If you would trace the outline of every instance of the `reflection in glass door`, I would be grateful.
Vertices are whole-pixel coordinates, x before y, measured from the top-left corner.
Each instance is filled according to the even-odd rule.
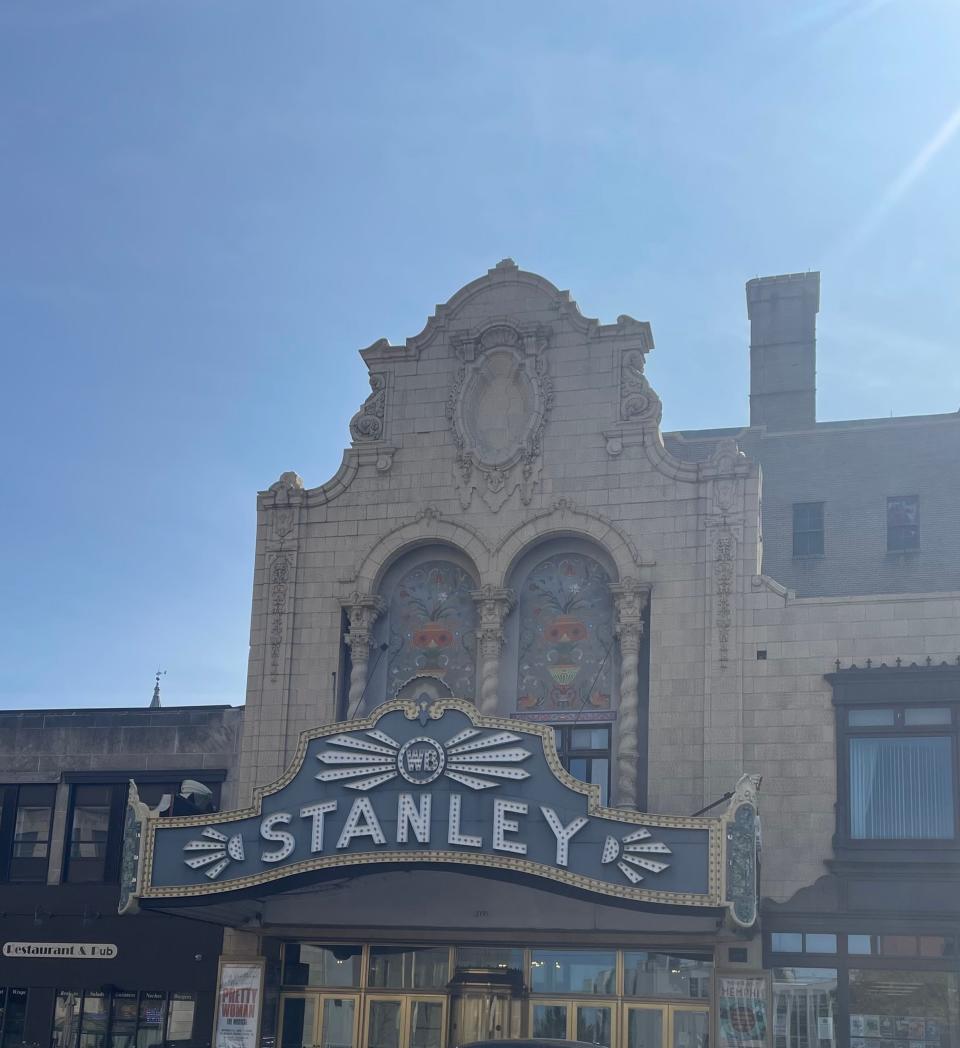
[[[646,1008],[642,1007],[626,1007],[627,1042],[626,1048],[664,1048],[665,1018],[666,1009],[657,1007]]]
[[[530,1037],[540,1039],[567,1039],[568,1015],[569,1009],[566,1004],[555,1004],[535,1003],[532,1007],[532,1016]]]
[[[692,1008],[686,1005],[650,1005],[638,1006],[626,1005],[625,1009],[626,1041],[624,1048],[709,1048],[709,1010],[705,1008]]]
[[[707,1011],[700,1009],[690,1009],[678,1007],[671,1007],[672,1048],[708,1048],[708,1034],[709,1024]]]
[[[536,1038],[580,1040],[607,1048],[613,1048],[615,1035],[614,1022],[614,1010],[613,1005],[571,1001],[567,1002],[536,1002],[532,1004],[530,1037]]]
[[[356,1048],[356,996],[345,996],[305,994],[301,995],[285,995],[282,1002],[281,1017],[281,1048]]]
[[[572,1038],[608,1048],[612,1048],[612,1008],[608,1005],[584,1005],[576,1004],[574,1007],[576,1027]]]
[[[368,1002],[366,1042],[367,1048],[400,1048],[402,1000],[372,1000]]]
[[[352,997],[323,997],[322,1002],[322,1011],[320,1023],[320,1035],[317,1043],[320,1048],[353,1048],[355,1042],[356,1020],[356,1000]]]
[[[281,1018],[281,1048],[313,1048],[315,1032],[315,1016],[317,999],[312,995],[307,996],[285,996],[282,1001]]]
[[[445,1023],[445,998],[404,997],[393,998],[372,997],[367,1000],[366,1019],[365,1048],[443,1048]]]

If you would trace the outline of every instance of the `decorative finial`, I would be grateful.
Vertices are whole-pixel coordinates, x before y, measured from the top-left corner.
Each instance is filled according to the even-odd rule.
[[[160,689],[160,677],[166,674],[167,671],[158,669],[155,676],[155,685],[149,708],[152,709],[157,709],[161,708]]]

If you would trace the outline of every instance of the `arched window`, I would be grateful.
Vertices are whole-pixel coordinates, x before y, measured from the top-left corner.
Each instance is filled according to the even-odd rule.
[[[431,546],[418,549],[401,557],[384,575],[379,591],[386,602],[386,610],[374,629],[376,642],[387,646],[372,677],[365,706],[368,710],[400,693],[409,694],[411,682],[418,678],[434,682],[430,693],[447,694],[474,701],[476,691],[476,607],[471,594],[478,586],[475,574],[467,559],[454,549],[442,546]]]
[[[616,577],[614,566],[603,551],[584,540],[552,539],[531,549],[517,562],[509,581],[518,601],[507,628],[502,679],[513,699],[511,712],[518,717],[553,724],[560,760],[577,778],[600,785],[603,802],[608,800],[612,735],[618,702],[618,658],[614,641],[613,601],[610,586]]]
[[[563,711],[585,712],[613,709],[613,620],[609,573],[596,559],[584,553],[562,550],[538,561],[523,578],[518,597],[517,710],[522,711]]]

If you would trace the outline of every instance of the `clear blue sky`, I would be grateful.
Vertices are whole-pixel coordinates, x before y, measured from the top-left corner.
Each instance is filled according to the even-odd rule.
[[[622,311],[652,323],[656,345],[647,369],[665,404],[664,428],[735,425],[747,420],[748,336],[742,285],[752,276],[820,268],[819,411],[821,419],[955,411],[960,405],[960,129],[960,5],[954,0],[762,0],[404,3],[298,0],[3,0],[0,9],[0,331],[3,351],[3,475],[0,706],[143,705],[162,665],[166,703],[243,702],[257,492],[290,468],[317,486],[335,472],[348,437],[346,424],[368,389],[358,347],[416,333],[436,304],[507,255],[571,291],[585,313],[611,322]]]

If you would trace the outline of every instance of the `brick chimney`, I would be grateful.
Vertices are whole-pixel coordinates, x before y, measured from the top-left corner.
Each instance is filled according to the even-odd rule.
[[[776,430],[811,428],[816,422],[816,316],[819,310],[819,272],[753,278],[746,285],[747,308],[751,327],[750,357],[751,361],[750,425]]]

